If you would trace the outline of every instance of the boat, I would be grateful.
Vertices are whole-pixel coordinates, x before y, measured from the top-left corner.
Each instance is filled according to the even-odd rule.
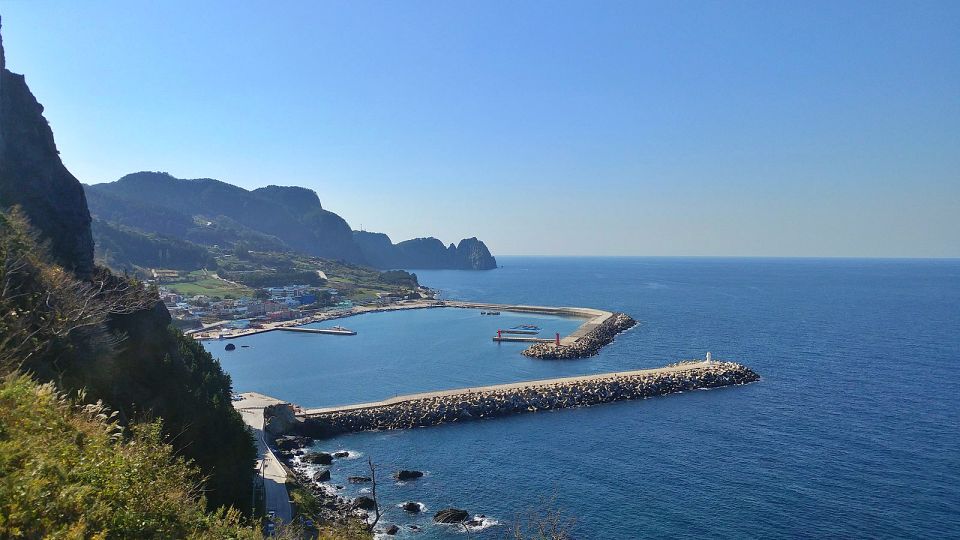
[[[540,331],[541,327],[535,325],[527,324],[522,324],[524,325],[520,325],[512,327],[514,329],[523,330]]]

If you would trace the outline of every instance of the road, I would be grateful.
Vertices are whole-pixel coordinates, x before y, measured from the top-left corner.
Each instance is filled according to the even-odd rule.
[[[241,394],[242,400],[233,402],[234,407],[240,412],[244,420],[253,432],[258,452],[258,463],[264,482],[266,512],[274,511],[277,519],[289,523],[292,519],[292,511],[286,486],[286,471],[270,449],[266,442],[263,431],[264,419],[263,411],[266,406],[282,402],[264,395],[250,392]]]

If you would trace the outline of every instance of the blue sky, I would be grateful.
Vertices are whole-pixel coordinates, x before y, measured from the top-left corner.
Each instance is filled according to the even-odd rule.
[[[325,207],[345,217],[354,228],[387,232],[395,241],[432,234],[447,242],[476,234],[497,254],[960,257],[960,2],[285,2],[161,2],[0,0],[8,68],[23,74],[45,109],[66,166],[85,183],[108,181],[137,170],[163,170],[182,178],[212,177],[249,188],[270,184],[306,186],[317,190]]]

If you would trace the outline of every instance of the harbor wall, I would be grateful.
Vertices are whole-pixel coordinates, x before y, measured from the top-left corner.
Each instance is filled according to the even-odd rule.
[[[613,313],[584,331],[571,334],[572,339],[565,339],[558,345],[554,343],[536,343],[522,352],[524,356],[541,359],[573,359],[589,357],[597,354],[602,347],[614,341],[616,335],[636,325],[636,321],[631,317],[623,313]]]
[[[372,430],[403,429],[490,418],[514,414],[593,405],[617,401],[642,399],[687,391],[745,384],[759,380],[759,375],[743,365],[730,362],[688,362],[657,369],[511,384],[473,389],[440,392],[395,398],[376,403],[306,411],[299,415],[296,422],[288,422],[285,431],[322,439],[344,433]]]

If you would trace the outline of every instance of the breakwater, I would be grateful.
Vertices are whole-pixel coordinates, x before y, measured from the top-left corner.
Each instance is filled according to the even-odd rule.
[[[602,347],[612,342],[616,335],[636,325],[636,321],[631,317],[623,313],[613,313],[595,324],[574,339],[564,340],[558,345],[550,342],[540,342],[533,345],[522,352],[524,356],[541,359],[572,359],[588,357],[597,354]]]
[[[663,368],[509,384],[478,388],[419,394],[394,398],[380,402],[302,411],[296,418],[277,418],[283,426],[282,432],[293,432],[315,438],[323,438],[349,432],[413,428],[503,416],[513,414],[593,405],[623,400],[635,400],[687,391],[745,384],[759,380],[759,375],[743,365],[730,362],[682,362]]]

